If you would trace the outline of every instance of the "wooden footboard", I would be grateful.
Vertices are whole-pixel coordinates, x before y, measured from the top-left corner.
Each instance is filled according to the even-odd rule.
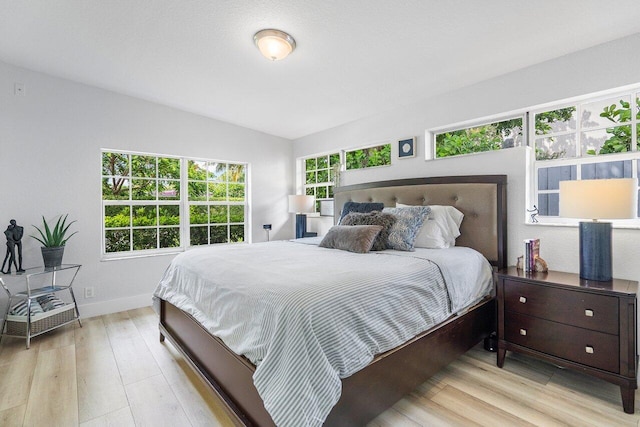
[[[344,379],[341,397],[324,424],[332,426],[362,426],[387,409],[430,377],[483,339],[495,330],[495,300],[491,298],[483,301],[464,314],[452,318],[399,347],[377,356],[369,366],[349,377]],[[161,340],[166,336],[176,346],[219,396],[236,419],[239,425],[254,426],[274,426],[253,384],[252,376],[255,368],[248,360],[234,353],[219,339],[211,335],[194,319],[166,301],[161,300],[160,321]]]

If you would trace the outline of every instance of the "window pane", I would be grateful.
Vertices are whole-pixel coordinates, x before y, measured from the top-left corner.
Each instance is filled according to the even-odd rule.
[[[227,201],[227,184],[222,183],[220,184],[208,184],[209,192],[209,201]]]
[[[179,180],[180,178],[180,160],[175,158],[164,158],[160,157],[158,160],[158,178],[172,179]]]
[[[538,190],[558,190],[560,181],[577,179],[577,165],[566,165],[568,166],[563,166],[544,168],[538,168]]]
[[[160,205],[159,208],[159,225],[180,225],[180,220],[179,205]]]
[[[109,176],[129,176],[129,154],[116,153],[104,152],[102,155],[102,175]]]
[[[229,179],[228,177],[229,182],[245,183],[245,165],[239,164],[229,164],[228,167]]]
[[[581,133],[581,146],[583,154],[587,155],[606,154],[626,152],[631,150],[631,126],[621,126]]]
[[[327,194],[326,187],[322,186],[324,187],[317,187],[316,190],[317,198],[321,199],[323,198],[327,198]]]
[[[226,225],[224,226],[211,226],[210,236],[212,244],[217,243],[227,243],[228,239],[227,238],[227,227]]]
[[[102,188],[103,200],[129,200],[129,180],[125,178],[111,177],[113,178],[103,178],[102,183]]]
[[[233,242],[243,242],[244,240],[244,226],[242,225],[231,225],[230,228],[230,241]]]
[[[305,170],[307,171],[316,169],[316,159],[314,158],[309,158],[311,159],[306,159],[305,164]]]
[[[331,186],[331,185],[326,188],[328,188],[327,192],[328,190],[328,198],[333,198],[334,196],[334,191],[333,193],[334,186]]]
[[[157,249],[157,229],[153,228],[151,229],[133,229],[133,250],[140,250]]]
[[[180,181],[171,181],[163,180],[158,182],[158,198],[161,200],[180,200]]]
[[[105,231],[105,251],[108,253],[117,252],[121,252],[130,251],[130,232],[127,228],[127,230],[109,230]]]
[[[190,243],[192,246],[199,245],[204,245],[208,244],[208,227],[204,226],[205,227],[190,227]]]
[[[206,200],[206,196],[207,184],[203,182],[188,182],[189,196],[189,201],[202,201]]]
[[[133,206],[133,226],[157,226],[156,206],[150,205],[145,206]]]
[[[227,206],[225,205],[219,206],[221,205],[211,205],[210,208],[210,223],[228,223],[227,212]]]
[[[169,228],[162,228],[159,230],[159,234],[160,248],[180,247],[180,231],[179,227],[171,227]]]
[[[457,155],[496,150],[522,145],[522,118],[515,118],[513,119],[491,123],[485,125],[460,129],[436,135],[436,157],[440,158]]]
[[[584,104],[582,110],[581,125],[583,129],[608,126],[617,123],[621,123],[630,121],[631,117],[630,100],[629,95],[617,98],[612,98],[595,102]]]
[[[325,156],[317,158],[317,168],[320,169],[324,169],[328,168],[328,160],[327,156]]]
[[[244,205],[232,205],[230,206],[229,207],[229,222],[235,223],[239,223],[244,222]]]
[[[105,206],[105,228],[110,228],[129,227],[131,222],[130,217],[130,206]]]
[[[316,172],[314,171],[310,172],[307,172],[306,175],[306,184],[315,184],[316,182]]]
[[[208,205],[190,205],[190,224],[208,224]]]
[[[156,200],[156,180],[142,179],[132,179],[132,200]]]
[[[576,157],[576,134],[568,134],[566,135],[561,135],[552,137],[536,139],[535,142],[536,160],[551,160],[561,158],[567,158]]]
[[[370,167],[382,166],[391,164],[391,143],[379,146],[355,150],[346,152],[346,169],[360,169]]]
[[[545,135],[553,133],[576,130],[576,107],[571,107],[564,108],[535,114],[535,131],[536,135]]]
[[[205,181],[207,178],[206,166],[206,162],[201,161],[188,160],[188,180],[194,180]]]
[[[333,154],[329,156],[330,160],[330,166],[340,165],[339,164],[340,162],[340,158],[339,154]]]
[[[156,158],[152,156],[133,155],[131,156],[132,176],[135,177],[144,177],[155,178],[157,177],[156,170]]]
[[[324,169],[326,170],[319,170],[317,173],[317,181],[318,183],[322,183],[329,182],[329,175],[328,170]]]
[[[313,187],[307,187],[305,191],[306,195],[313,196],[315,196],[315,188]]]
[[[559,216],[559,193],[548,193],[546,194],[538,194],[538,203],[539,215],[544,216]]]
[[[216,182],[225,182],[227,179],[227,163],[210,163],[208,169],[208,180]]]
[[[235,201],[239,202],[245,200],[245,188],[244,184],[229,184],[229,201]]]
[[[584,164],[581,167],[581,179],[599,179],[622,178],[628,178],[632,177],[632,162],[628,160],[626,161],[622,161],[604,162]]]

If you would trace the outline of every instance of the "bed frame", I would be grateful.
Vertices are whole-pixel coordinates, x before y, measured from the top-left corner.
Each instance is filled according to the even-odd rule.
[[[361,426],[370,421],[495,330],[496,318],[495,298],[490,296],[461,315],[455,316],[398,347],[377,356],[366,368],[342,380],[342,396],[324,423],[330,426]],[[506,267],[507,243],[506,226],[506,175],[482,175],[478,176],[439,177],[387,181],[336,188],[334,192],[335,213],[337,218],[345,201],[368,202],[384,202],[385,206],[393,206],[397,203],[412,205],[434,204],[454,206],[465,214],[456,245],[472,247],[480,252],[497,268]],[[252,376],[256,367],[244,357],[236,355],[217,338],[213,336],[190,316],[164,300],[160,300],[160,340],[169,339],[212,388],[225,404],[237,425],[252,426],[274,426],[273,422],[266,410],[253,384]]]

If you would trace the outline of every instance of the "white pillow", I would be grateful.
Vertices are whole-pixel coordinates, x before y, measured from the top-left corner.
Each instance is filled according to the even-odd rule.
[[[452,206],[440,205],[429,205],[431,208],[431,213],[427,221],[425,221],[419,232],[413,247],[424,248],[447,248],[455,246],[455,240],[460,234],[459,230],[464,214]],[[397,203],[395,207],[407,207],[407,205]]]

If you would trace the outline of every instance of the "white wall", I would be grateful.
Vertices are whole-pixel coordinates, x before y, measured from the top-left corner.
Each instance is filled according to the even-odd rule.
[[[39,243],[26,236],[35,232],[31,224],[40,224],[42,215],[51,220],[59,214],[69,213],[69,218],[77,221],[72,228],[80,232],[67,243],[65,262],[83,264],[75,285],[82,315],[96,315],[150,304],[150,295],[172,256],[161,256],[101,262],[101,219],[100,148],[106,148],[247,162],[251,164],[252,237],[254,242],[267,240],[262,224],[273,223],[272,238],[291,238],[293,233],[291,217],[287,212],[287,196],[292,190],[292,145],[291,141],[126,96],[0,63],[0,182],[2,186],[2,202],[0,206],[0,227],[6,227],[12,217],[25,227],[24,250],[24,266],[42,265]],[[82,289],[86,286],[95,286],[95,299],[84,300]],[[27,96],[14,96],[14,82],[24,83]]]
[[[446,94],[418,102],[407,100],[407,107],[363,119],[296,140],[294,146],[294,158],[328,151],[414,136],[418,137],[417,158],[398,160],[396,144],[392,144],[392,166],[359,171],[343,172],[342,185],[371,181],[422,176],[485,174],[508,174],[509,262],[513,265],[521,252],[521,241],[526,238],[537,237],[541,238],[541,255],[552,269],[575,272],[579,271],[578,248],[578,230],[574,227],[556,227],[525,224],[526,184],[525,169],[529,160],[529,148],[519,148],[492,153],[486,153],[455,159],[424,160],[425,130],[454,123],[525,108],[622,86],[640,83],[640,56],[633,53],[640,51],[640,33],[562,57]],[[615,229],[613,233],[614,249],[614,276],[640,280],[640,265],[637,261],[639,230]],[[327,229],[327,221],[323,218],[311,220],[309,229]]]

